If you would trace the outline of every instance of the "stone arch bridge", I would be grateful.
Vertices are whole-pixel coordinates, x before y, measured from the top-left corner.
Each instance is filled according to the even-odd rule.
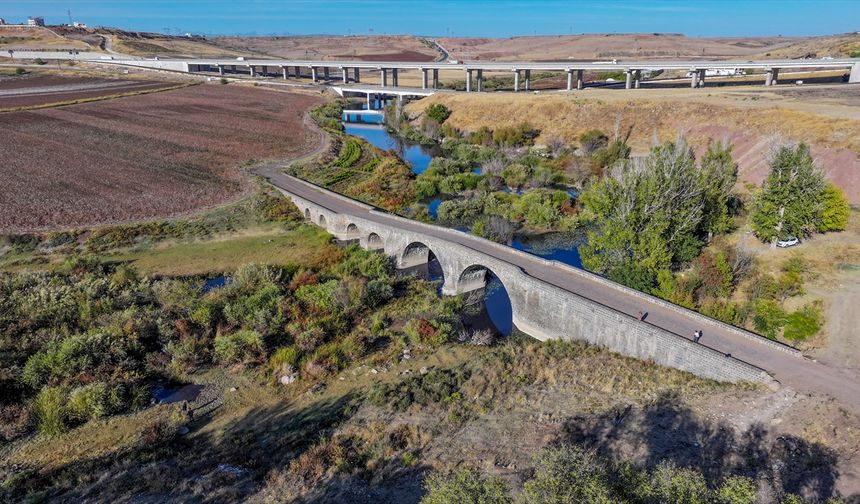
[[[426,263],[432,254],[439,261],[444,275],[443,294],[454,295],[482,288],[490,271],[503,283],[511,301],[513,322],[518,329],[538,339],[574,339],[586,341],[624,355],[687,371],[703,377],[729,382],[750,381],[770,384],[789,383],[797,389],[823,391],[860,407],[860,382],[840,380],[838,372],[803,357],[797,350],[615,283],[588,272],[529,254],[458,231],[418,222],[391,214],[280,172],[272,167],[258,172],[294,202],[307,219],[342,240],[355,240],[366,249],[382,251],[395,259],[398,268],[406,268]],[[698,344],[691,339],[695,330],[703,330],[704,337]],[[638,312],[646,313],[645,321],[639,319]]]

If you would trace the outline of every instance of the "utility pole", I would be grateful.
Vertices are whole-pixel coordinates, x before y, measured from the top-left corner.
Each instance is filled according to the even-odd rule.
[[[73,20],[70,9],[67,9],[68,16],[69,20],[69,26],[73,26]]]

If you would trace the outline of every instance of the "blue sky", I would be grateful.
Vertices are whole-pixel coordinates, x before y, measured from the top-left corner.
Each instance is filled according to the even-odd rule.
[[[71,9],[73,17],[92,26],[101,25],[148,31],[212,34],[397,34],[473,36],[506,36],[581,33],[671,32],[697,36],[780,35],[809,35],[837,33],[860,30],[860,0],[546,0],[207,0],[44,0],[11,1],[0,0],[0,16],[14,22],[32,15],[43,15],[48,23],[58,24],[68,22],[66,10]]]

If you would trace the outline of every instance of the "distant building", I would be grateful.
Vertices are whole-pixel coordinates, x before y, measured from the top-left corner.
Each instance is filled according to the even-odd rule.
[[[27,21],[27,26],[34,27],[41,27],[45,26],[45,22],[43,17],[29,17]]]
[[[73,22],[73,27],[78,28],[85,28],[88,26],[84,23],[80,22],[75,21],[77,22]]]

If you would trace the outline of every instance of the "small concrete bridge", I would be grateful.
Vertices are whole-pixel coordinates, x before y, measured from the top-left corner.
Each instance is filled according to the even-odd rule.
[[[297,205],[307,220],[324,228],[339,239],[357,241],[363,248],[381,251],[394,258],[399,269],[427,263],[432,253],[443,269],[443,294],[452,295],[483,288],[490,271],[502,282],[510,298],[514,326],[537,339],[577,339],[605,347],[615,352],[722,381],[782,382],[803,391],[827,393],[860,410],[860,383],[829,368],[804,358],[797,350],[615,283],[599,276],[455,230],[422,223],[399,217],[287,175],[274,168],[266,168],[256,174],[263,176]],[[704,335],[699,344],[691,340],[695,330],[702,330]],[[644,321],[639,321],[638,312],[648,313]]]

